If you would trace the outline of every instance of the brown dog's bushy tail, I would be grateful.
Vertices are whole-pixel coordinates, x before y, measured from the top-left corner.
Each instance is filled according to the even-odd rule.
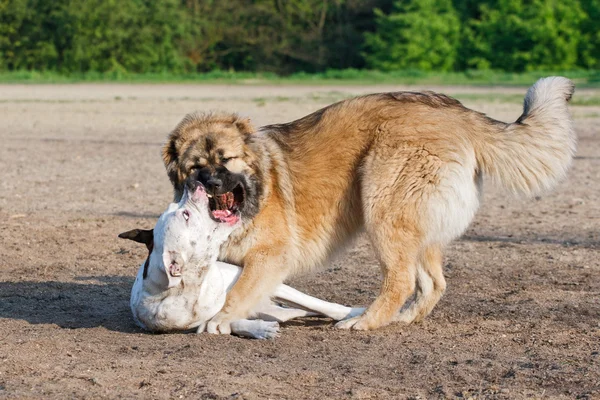
[[[574,92],[574,84],[569,79],[562,77],[547,77],[539,80],[529,89],[525,97],[523,113],[515,123],[499,125],[500,129],[494,129],[487,132],[477,152],[478,165],[482,172],[513,192],[531,196],[541,193],[551,188],[565,176],[576,150],[576,137],[567,105]]]

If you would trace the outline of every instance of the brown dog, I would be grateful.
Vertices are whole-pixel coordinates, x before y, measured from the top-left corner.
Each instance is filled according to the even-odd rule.
[[[263,297],[272,295],[275,287],[292,274],[307,271],[321,264],[364,226],[381,262],[383,281],[379,295],[363,315],[338,323],[340,328],[375,329],[395,319],[410,323],[426,316],[440,299],[446,285],[442,270],[442,250],[446,244],[463,233],[478,210],[482,175],[489,175],[512,192],[534,195],[550,188],[565,175],[575,151],[576,139],[567,107],[575,86],[566,78],[552,77],[539,80],[526,94],[523,115],[514,123],[504,123],[462,106],[458,101],[440,94],[403,92],[362,96],[337,103],[291,123],[266,126],[255,132],[249,122],[230,114],[190,114],[172,132],[163,150],[164,161],[178,202],[187,179],[200,181],[211,196],[210,205],[213,218],[226,223],[239,213],[244,223],[221,249],[221,260],[244,266],[242,275],[228,295],[225,305],[208,326],[210,332],[229,333],[230,321],[244,317]],[[416,300],[399,315],[398,310],[417,288]]]

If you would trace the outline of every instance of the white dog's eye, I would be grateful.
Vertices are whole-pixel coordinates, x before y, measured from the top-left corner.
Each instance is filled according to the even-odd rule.
[[[188,221],[190,217],[189,211],[185,210],[184,210],[182,214],[184,219],[186,220],[184,221]]]

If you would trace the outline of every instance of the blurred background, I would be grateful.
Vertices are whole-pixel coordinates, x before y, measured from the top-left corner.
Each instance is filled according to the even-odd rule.
[[[570,76],[584,78],[590,82],[600,81],[600,0],[322,0],[0,0],[0,71],[3,80],[70,77],[81,79],[126,79],[142,74],[146,80],[192,79],[247,78],[254,76],[268,79],[283,76],[299,79],[313,78],[383,80],[387,78],[424,79],[434,76],[452,81],[497,79],[518,82],[521,75],[529,84],[531,72],[552,71],[571,71]]]

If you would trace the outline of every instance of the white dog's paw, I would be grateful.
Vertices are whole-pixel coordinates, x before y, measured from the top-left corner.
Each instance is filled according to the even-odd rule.
[[[252,320],[241,320],[232,322],[231,327],[234,334],[245,337],[257,339],[273,339],[279,336],[279,324],[274,321]]]
[[[223,334],[227,335],[231,334],[231,322],[225,318],[225,316],[221,313],[219,313],[211,319],[207,324],[206,331],[211,334]]]
[[[273,339],[279,336],[279,323],[272,321],[261,321],[257,320],[254,322],[260,322],[260,324],[254,332],[253,337],[257,339]]]
[[[341,322],[361,315],[365,312],[366,308],[351,308],[350,312],[345,316]]]

